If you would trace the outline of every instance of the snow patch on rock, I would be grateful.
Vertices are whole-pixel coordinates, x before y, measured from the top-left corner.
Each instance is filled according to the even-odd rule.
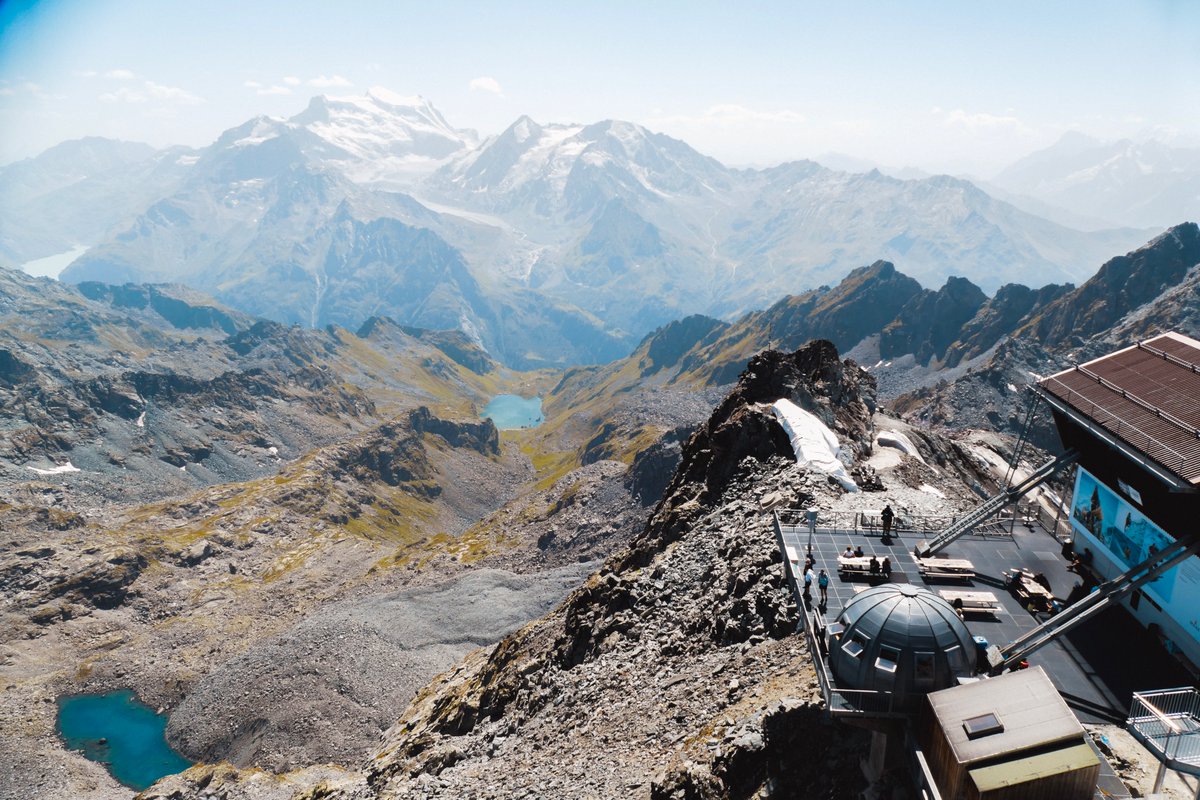
[[[919,451],[909,438],[905,434],[892,430],[883,430],[878,433],[875,441],[878,446],[894,448],[899,450],[907,455],[915,458],[923,464],[926,463],[922,457]]]
[[[830,475],[849,492],[858,492],[858,486],[848,473],[844,465],[838,458],[841,448],[838,438],[819,418],[786,399],[781,399],[772,404],[772,410],[789,437],[798,463],[804,466],[815,468]]]
[[[64,464],[48,469],[43,469],[31,466],[27,468],[40,475],[52,475],[79,472],[82,470],[74,466],[69,460]]]

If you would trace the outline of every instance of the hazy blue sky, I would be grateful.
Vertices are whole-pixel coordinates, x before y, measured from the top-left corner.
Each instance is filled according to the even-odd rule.
[[[258,114],[291,116],[314,94],[353,95],[376,85],[429,98],[455,126],[496,134],[524,112],[540,122],[628,119],[680,138],[727,163],[764,165],[836,151],[892,165],[985,175],[1075,128],[1102,138],[1166,133],[1194,143],[1200,133],[1200,2],[821,2],[459,2],[399,2],[214,0],[183,2],[168,0],[0,0],[0,164],[32,155],[62,140],[92,134],[164,144],[207,145],[222,131]]]

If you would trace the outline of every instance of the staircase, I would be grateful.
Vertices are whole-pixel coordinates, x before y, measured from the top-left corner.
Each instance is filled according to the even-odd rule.
[[[1078,457],[1078,453],[1073,448],[1044,463],[1018,484],[1007,487],[992,497],[941,532],[930,541],[919,542],[914,550],[916,557],[928,557],[936,553],[1009,505],[1013,504],[1060,470],[1074,463]]]

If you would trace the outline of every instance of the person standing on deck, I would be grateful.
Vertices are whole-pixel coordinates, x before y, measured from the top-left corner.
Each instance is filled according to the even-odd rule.
[[[885,540],[890,538],[892,525],[895,515],[889,504],[885,506],[881,514],[883,537]]]

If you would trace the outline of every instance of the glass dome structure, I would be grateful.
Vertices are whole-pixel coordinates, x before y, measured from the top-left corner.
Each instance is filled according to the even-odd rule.
[[[976,655],[974,639],[950,603],[928,590],[908,584],[888,583],[866,590],[849,601],[838,618],[829,640],[829,665],[839,688],[892,692],[896,708],[910,707],[924,694],[956,685],[957,678],[974,674]]]

